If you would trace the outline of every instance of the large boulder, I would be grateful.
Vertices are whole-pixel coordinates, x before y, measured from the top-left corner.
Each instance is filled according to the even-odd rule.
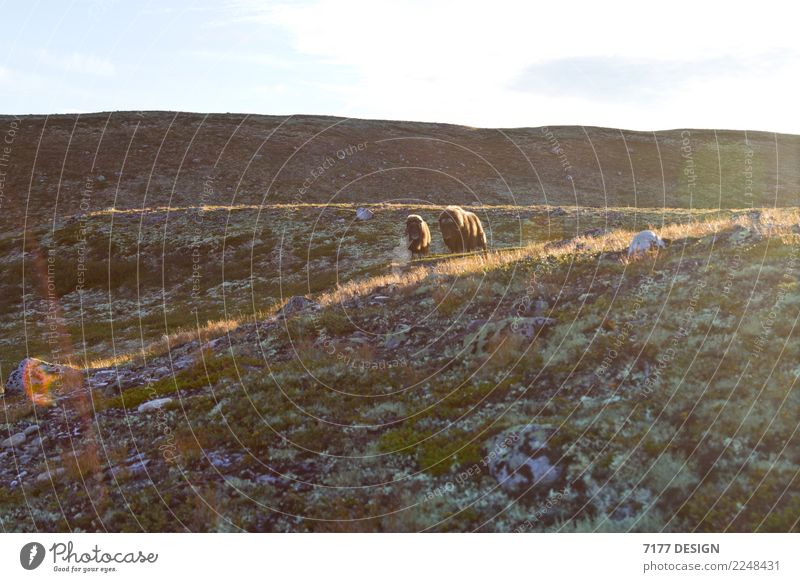
[[[5,390],[12,392],[24,392],[36,404],[50,404],[57,393],[71,390],[81,385],[82,381],[82,375],[81,371],[71,367],[47,362],[36,358],[24,358],[15,370],[10,373],[5,384]]]
[[[640,255],[655,249],[664,248],[667,246],[667,242],[652,230],[645,230],[636,234],[633,238],[628,248],[628,256],[630,257]]]
[[[513,495],[519,495],[534,491],[539,492],[549,491],[561,481],[564,475],[564,468],[556,464],[561,456],[549,442],[550,437],[555,433],[555,429],[539,425],[522,425],[505,431],[490,441],[486,447],[486,461],[490,473],[498,482],[502,489]]]

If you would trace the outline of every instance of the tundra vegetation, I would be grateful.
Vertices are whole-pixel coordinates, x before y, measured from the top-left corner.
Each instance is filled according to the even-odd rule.
[[[214,531],[227,530],[282,531],[789,531],[798,529],[798,391],[798,211],[764,210],[757,224],[745,210],[623,209],[481,206],[493,245],[489,255],[448,255],[440,237],[434,236],[430,256],[409,262],[402,224],[410,212],[435,217],[441,208],[376,203],[372,220],[354,222],[355,205],[293,207],[288,221],[285,206],[163,209],[100,213],[0,239],[5,272],[0,359],[4,376],[27,354],[88,369],[86,390],[58,396],[53,407],[35,406],[21,394],[5,394],[3,436],[26,435],[0,452],[0,521],[6,531]],[[529,424],[546,436],[547,457],[559,478],[511,490],[494,479],[488,459]],[[631,237],[647,227],[672,241],[669,248],[628,258]],[[291,315],[275,317],[290,296],[308,297]],[[156,409],[140,411],[141,404],[161,399]]]

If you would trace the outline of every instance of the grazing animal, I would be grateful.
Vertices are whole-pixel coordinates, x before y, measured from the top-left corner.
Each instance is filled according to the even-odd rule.
[[[428,255],[430,247],[431,239],[430,229],[424,219],[420,215],[412,214],[407,217],[406,222],[406,236],[409,242],[408,249],[411,253],[412,258]]]
[[[486,235],[478,216],[457,206],[447,206],[439,217],[439,226],[445,244],[452,253],[467,252],[479,249],[488,250]]]
[[[670,243],[670,239],[663,239],[651,230],[645,230],[636,234],[629,245],[628,252],[629,257],[640,255],[645,253],[653,249],[664,248]]]

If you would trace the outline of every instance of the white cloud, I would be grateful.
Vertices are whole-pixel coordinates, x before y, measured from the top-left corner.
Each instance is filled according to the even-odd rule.
[[[260,3],[244,4],[252,19],[287,30],[295,52],[317,61],[320,67],[336,66],[353,72],[356,83],[343,84],[331,95],[338,97],[341,115],[387,117],[498,126],[562,123],[604,124],[643,129],[688,125],[690,120],[716,119],[726,128],[755,123],[757,129],[800,129],[786,112],[752,107],[749,120],[741,116],[745,99],[753,99],[759,92],[741,88],[729,94],[732,85],[757,85],[762,92],[789,92],[800,77],[795,19],[780,16],[780,4],[762,1],[756,10],[751,4],[732,2],[721,8],[694,1],[675,0],[657,5],[637,1],[603,2],[523,3],[500,0],[490,2],[323,0],[303,4],[281,3],[264,8]]]

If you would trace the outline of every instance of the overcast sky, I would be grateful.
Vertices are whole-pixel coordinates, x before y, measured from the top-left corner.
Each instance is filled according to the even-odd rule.
[[[700,1],[626,2],[508,2],[501,0],[446,2],[324,0],[301,2],[260,2],[249,0],[180,2],[84,0],[44,1],[0,0],[3,28],[0,57],[0,113],[86,112],[129,109],[328,115],[447,122],[486,127],[506,127],[575,124],[644,129],[699,127],[766,130],[800,133],[800,35],[797,15],[787,12],[787,2],[705,3]]]

